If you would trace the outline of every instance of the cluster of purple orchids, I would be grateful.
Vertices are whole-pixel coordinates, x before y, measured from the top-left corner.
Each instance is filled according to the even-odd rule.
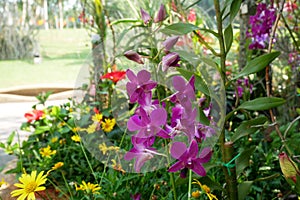
[[[249,49],[265,49],[267,44],[268,44],[269,39],[273,24],[275,22],[276,18],[276,12],[275,8],[271,5],[267,6],[265,3],[259,3],[257,6],[256,14],[254,16],[250,16],[250,18],[249,22],[252,30],[247,33],[247,37],[251,38],[253,42],[249,45]]]
[[[201,176],[205,176],[206,172],[202,164],[207,162],[211,159],[212,152],[211,148],[207,147],[202,150],[200,154],[198,146],[206,137],[210,137],[215,134],[214,128],[204,125],[197,121],[197,117],[198,109],[193,107],[193,103],[196,99],[195,95],[194,76],[188,82],[180,76],[173,76],[173,85],[176,92],[167,98],[172,102],[171,113],[169,117],[164,103],[156,99],[152,100],[152,90],[156,88],[157,82],[151,80],[151,73],[145,70],[141,70],[135,75],[129,68],[126,73],[129,80],[126,86],[129,97],[130,103],[136,103],[139,105],[134,114],[128,121],[127,126],[130,131],[137,132],[131,138],[133,148],[125,154],[124,159],[129,160],[135,159],[134,169],[139,173],[145,162],[150,160],[155,156],[161,156],[153,146],[154,142],[157,138],[169,139],[173,140],[177,135],[184,134],[188,139],[188,147],[184,142],[174,141],[170,149],[170,155],[178,161],[167,170],[170,172],[175,172],[180,170],[184,173],[188,168]],[[209,119],[211,119],[209,115],[211,108],[207,108],[204,112]]]

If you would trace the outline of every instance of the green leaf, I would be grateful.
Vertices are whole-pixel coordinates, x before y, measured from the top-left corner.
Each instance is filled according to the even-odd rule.
[[[50,130],[50,127],[46,126],[38,126],[34,132],[34,134],[41,134],[45,132]]]
[[[258,125],[262,125],[268,120],[264,115],[263,117],[259,117],[254,119],[242,122],[241,125],[237,128],[235,132],[231,138],[231,140],[233,143],[237,141],[239,139],[250,134],[252,134],[256,132],[256,131],[260,129],[260,127],[254,127]]]
[[[134,23],[141,22],[142,24],[142,20],[133,19],[129,18],[124,18],[122,19],[116,20],[112,22],[111,21],[111,25],[116,25],[120,23]]]
[[[245,181],[241,183],[238,186],[238,199],[245,199],[245,198],[249,192],[253,183],[253,181]]]
[[[254,59],[247,63],[247,64],[242,70],[234,79],[236,79],[240,77],[255,73],[260,71],[266,67],[268,65],[275,59],[280,55],[280,52],[271,52],[273,53],[265,54]]]
[[[218,33],[210,29],[203,28],[199,28],[200,32],[201,31],[207,32],[213,35],[214,35],[217,39],[219,35],[218,34]]]
[[[232,22],[238,13],[239,12],[242,1],[243,0],[233,0],[230,7],[230,22]]]
[[[245,168],[249,166],[249,161],[251,156],[255,150],[257,148],[254,146],[248,149],[245,149],[236,160],[236,173],[237,177],[240,173],[242,173]]]
[[[226,52],[229,52],[230,49],[233,41],[233,31],[232,26],[230,23],[226,28],[224,32],[225,42],[226,48]]]
[[[239,109],[243,109],[250,110],[254,111],[254,110],[258,111],[271,109],[272,108],[277,107],[286,103],[286,102],[284,99],[276,97],[261,97],[250,101],[247,101],[243,103],[237,108]]]
[[[183,35],[199,29],[200,28],[192,24],[179,22],[179,23],[172,24],[160,30],[163,33],[169,35]]]
[[[188,80],[190,79],[193,74],[195,77],[195,88],[203,93],[208,96],[210,96],[209,88],[208,87],[206,83],[201,76],[196,74],[192,72],[181,68],[177,68],[177,71],[179,71],[181,75],[187,79]]]
[[[16,132],[17,131],[13,131],[9,136],[7,140],[8,147],[9,146],[10,146],[15,136]]]

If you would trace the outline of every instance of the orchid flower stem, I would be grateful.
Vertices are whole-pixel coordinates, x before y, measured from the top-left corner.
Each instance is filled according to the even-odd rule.
[[[191,198],[191,192],[192,178],[192,170],[191,169],[187,170],[189,171],[189,178],[188,185],[189,183],[188,188],[188,200],[192,199]]]
[[[173,195],[173,199],[176,200],[177,200],[177,197],[175,184],[174,173],[169,173],[170,177],[171,185],[172,185]],[[166,153],[167,155],[167,159],[168,165],[169,167],[171,163],[170,159],[170,155],[169,151],[170,153],[168,146],[167,147],[167,142],[168,141],[164,140],[165,144],[167,148],[166,147],[167,151]]]

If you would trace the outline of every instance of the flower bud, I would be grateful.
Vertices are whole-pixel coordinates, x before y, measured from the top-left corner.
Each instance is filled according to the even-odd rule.
[[[140,9],[141,15],[141,17],[145,24],[148,24],[151,18],[149,14],[144,10],[142,8]]]
[[[283,174],[287,179],[291,179],[295,184],[297,180],[296,179],[297,175],[299,175],[299,171],[296,163],[290,159],[286,153],[284,152],[283,152],[279,154],[279,161],[281,169]]]
[[[175,67],[179,66],[178,62],[180,61],[180,58],[178,53],[174,52],[168,54],[162,58],[162,70],[165,71],[170,67]]]
[[[155,24],[156,23],[160,22],[164,20],[166,16],[166,12],[165,8],[163,4],[161,4],[160,8],[154,20]]]
[[[176,44],[179,38],[179,36],[172,36],[174,37],[170,37],[165,40],[162,44],[164,46],[164,50],[165,52],[169,52],[172,47]]]
[[[142,60],[140,55],[134,51],[132,50],[130,50],[126,52],[125,51],[124,56],[130,60],[131,60],[140,64],[144,64],[144,62]]]

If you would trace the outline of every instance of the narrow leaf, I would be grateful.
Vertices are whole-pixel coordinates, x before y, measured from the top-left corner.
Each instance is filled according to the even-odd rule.
[[[254,119],[242,122],[241,124],[236,130],[234,134],[231,138],[232,143],[233,142],[235,142],[239,139],[245,136],[255,133],[261,127],[257,127],[257,125],[262,125],[268,120],[264,115],[263,117],[259,117]]]
[[[233,0],[230,7],[230,22],[232,22],[238,13],[239,12],[242,1],[243,0]]]
[[[232,26],[230,23],[225,30],[224,32],[225,42],[226,48],[226,52],[229,52],[230,49],[233,41],[233,31]]]
[[[249,62],[248,63],[243,69],[234,79],[236,79],[240,77],[255,73],[260,71],[266,67],[268,65],[275,59],[280,55],[280,52],[271,52],[273,53],[265,54],[254,59]]]
[[[237,108],[239,109],[254,110],[258,111],[271,109],[272,108],[277,107],[286,103],[286,102],[284,99],[275,97],[262,97],[249,101],[245,102]]]
[[[179,22],[179,23],[172,24],[160,30],[163,33],[169,35],[183,35],[191,32],[195,30],[200,29],[198,27],[192,24]]]
[[[16,134],[16,131],[13,131],[9,136],[7,140],[7,144],[10,146],[11,145],[14,138]]]

